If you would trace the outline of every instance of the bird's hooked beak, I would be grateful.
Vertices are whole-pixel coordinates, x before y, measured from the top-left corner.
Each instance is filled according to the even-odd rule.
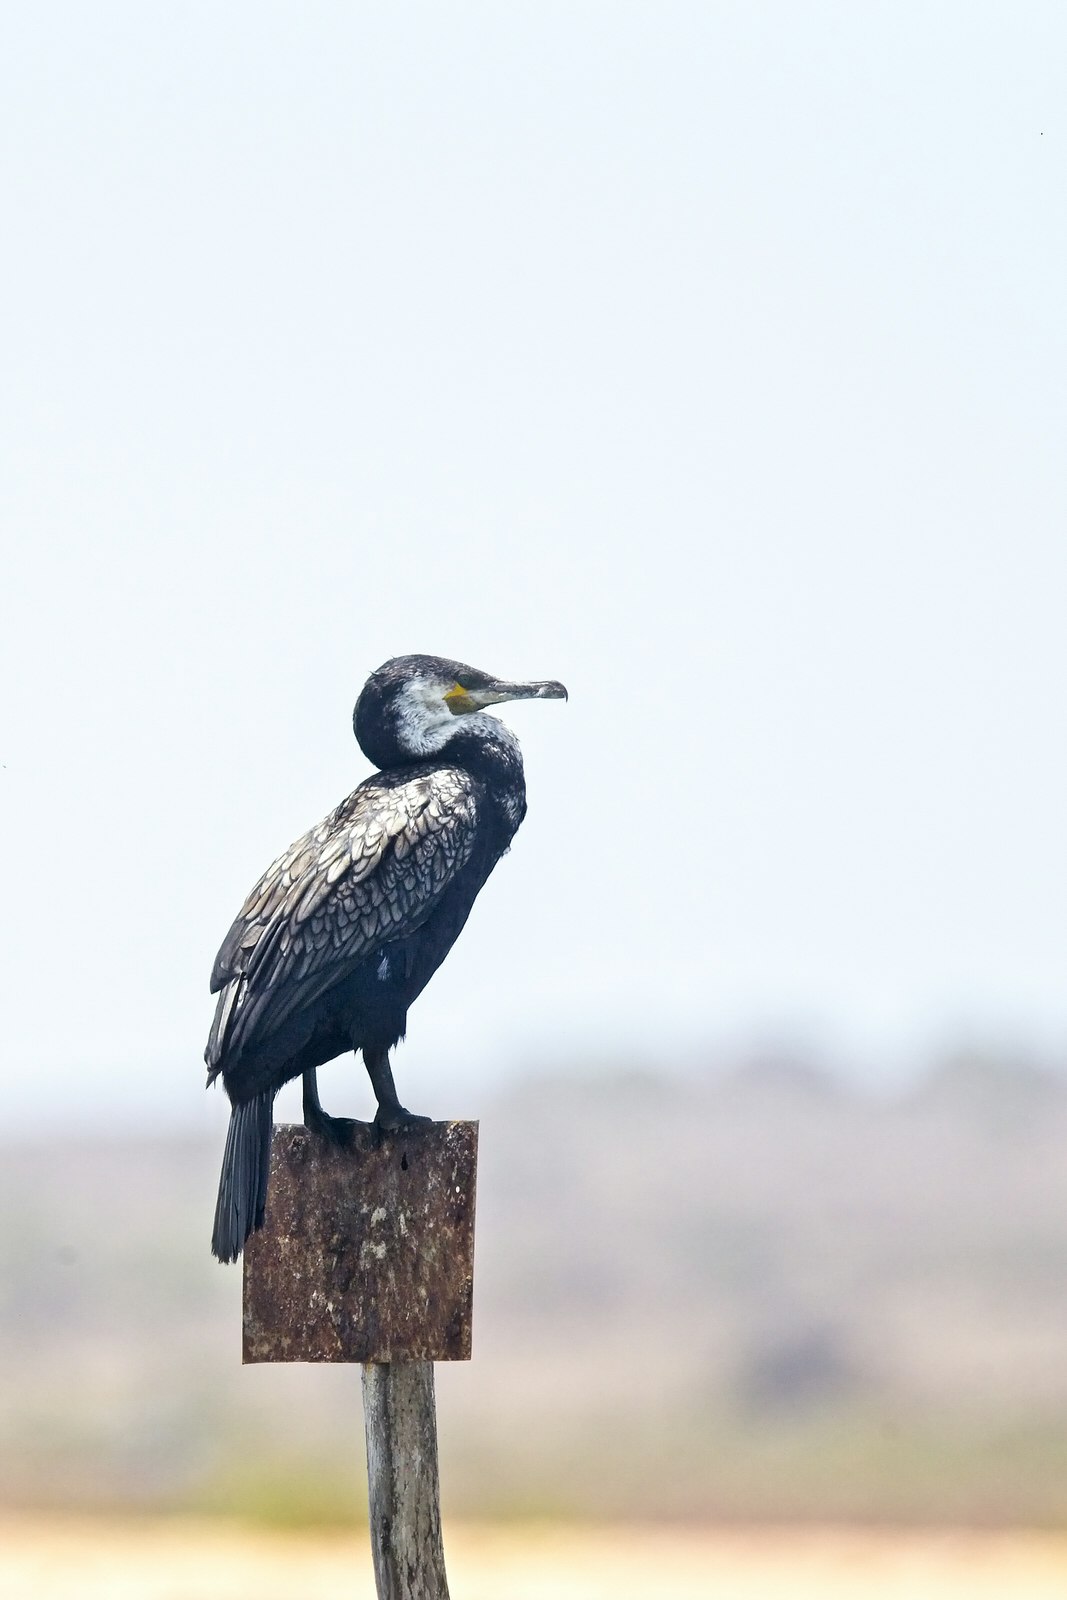
[[[484,684],[474,687],[464,687],[458,683],[444,695],[444,699],[450,710],[457,715],[477,711],[498,703],[526,699],[568,699],[566,687],[556,681],[509,682],[498,680],[490,680]]]

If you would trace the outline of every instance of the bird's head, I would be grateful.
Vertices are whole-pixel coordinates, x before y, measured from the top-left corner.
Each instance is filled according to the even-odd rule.
[[[522,699],[567,699],[567,691],[561,683],[553,681],[513,682],[499,679],[463,663],[435,656],[410,655],[391,659],[370,676],[357,702],[352,720],[356,738],[365,755],[380,769],[439,753],[464,725],[461,719],[484,712],[491,705]]]

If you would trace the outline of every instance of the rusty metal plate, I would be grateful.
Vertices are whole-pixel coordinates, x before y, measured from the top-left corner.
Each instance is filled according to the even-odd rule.
[[[243,1361],[386,1362],[471,1359],[473,1256],[478,1123],[444,1121],[388,1137],[375,1149],[369,1131],[358,1127],[352,1147],[341,1150],[329,1145],[300,1125],[281,1125],[274,1130],[266,1221],[263,1229],[249,1238],[244,1251]]]

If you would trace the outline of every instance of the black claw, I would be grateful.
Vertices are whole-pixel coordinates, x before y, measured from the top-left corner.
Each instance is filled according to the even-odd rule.
[[[429,1128],[433,1125],[433,1119],[415,1114],[400,1105],[383,1110],[380,1105],[372,1125],[378,1145],[384,1136]]]
[[[358,1131],[367,1131],[367,1125],[351,1118],[331,1116],[320,1109],[315,1110],[305,1107],[305,1124],[311,1132],[336,1148],[350,1148],[354,1142]]]

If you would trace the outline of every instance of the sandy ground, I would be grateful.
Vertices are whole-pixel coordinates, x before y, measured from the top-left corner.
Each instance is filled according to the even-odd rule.
[[[450,1585],[456,1600],[690,1600],[953,1600],[1061,1600],[1067,1595],[1067,1537],[1020,1534],[902,1534],[825,1530],[727,1531],[450,1527],[446,1540]],[[375,1599],[365,1536],[264,1534],[213,1524],[187,1522],[119,1523],[7,1517],[0,1524],[0,1593],[8,1600],[260,1600]]]

